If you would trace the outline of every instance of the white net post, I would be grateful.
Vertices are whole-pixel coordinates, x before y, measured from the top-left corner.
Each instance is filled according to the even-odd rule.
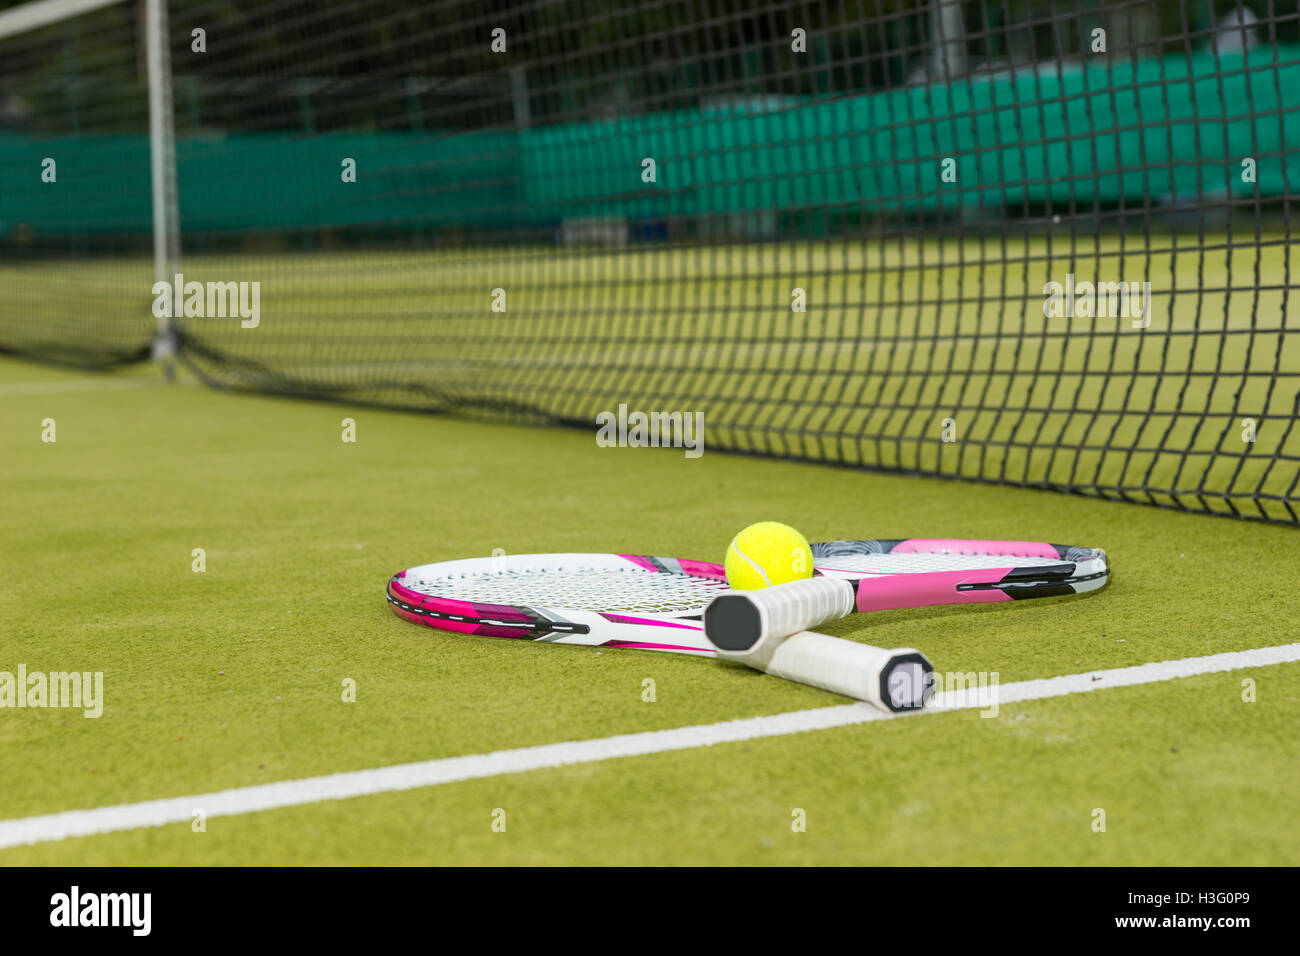
[[[151,184],[152,201],[155,281],[170,282],[179,266],[180,242],[172,89],[168,35],[167,0],[146,0],[146,32],[150,125]],[[161,362],[165,377],[170,381],[174,376],[175,331],[170,317],[158,317],[157,335],[154,345],[154,358]]]

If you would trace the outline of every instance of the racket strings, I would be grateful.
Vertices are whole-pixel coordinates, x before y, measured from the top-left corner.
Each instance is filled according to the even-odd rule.
[[[582,568],[549,568],[545,569],[505,569],[472,574],[450,575],[429,580],[406,579],[403,583],[409,590],[446,599],[480,603],[624,613],[678,613],[700,610],[727,586],[723,582],[684,574],[636,569]]]

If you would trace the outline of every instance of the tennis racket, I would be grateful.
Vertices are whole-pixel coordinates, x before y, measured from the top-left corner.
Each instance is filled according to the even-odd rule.
[[[652,556],[580,553],[521,555],[466,559],[416,566],[391,577],[386,595],[394,612],[404,619],[445,631],[555,643],[628,648],[709,656],[718,653],[704,633],[704,608],[727,590],[724,569],[717,564]],[[891,651],[807,631],[786,640],[772,637],[751,655],[736,654],[731,657],[771,674],[897,710],[920,708],[928,697],[933,667],[914,649]]]
[[[942,539],[905,539],[897,540],[846,540],[812,544],[816,577],[754,591],[734,591],[719,595],[705,612],[706,634],[722,656],[744,658],[760,652],[765,642],[787,637],[854,612],[964,603],[987,603],[1087,593],[1105,585],[1110,571],[1104,550],[1020,541]]]

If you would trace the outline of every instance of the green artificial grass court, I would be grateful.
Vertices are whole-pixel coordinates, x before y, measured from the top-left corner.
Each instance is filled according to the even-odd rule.
[[[710,452],[688,461],[679,450],[597,448],[592,432],[527,428],[159,385],[150,369],[96,376],[0,361],[5,519],[0,669],[104,671],[106,707],[97,721],[63,709],[0,712],[0,820],[199,793],[429,759],[844,704],[844,699],[732,665],[667,654],[562,647],[440,634],[396,619],[382,597],[388,575],[409,565],[493,551],[626,551],[718,560],[735,530],[764,517],[790,522],[811,538],[937,536],[1027,538],[1106,547],[1116,568],[1111,584],[1093,597],[860,615],[825,630],[882,646],[919,646],[942,672],[997,671],[1003,683],[1294,642],[1300,613],[1300,530],[1012,488],[876,474]],[[572,766],[207,821],[205,833],[177,824],[0,850],[1,864],[807,864],[1300,864],[1300,739],[1300,663],[1012,704],[990,720],[971,710]],[[357,442],[340,441],[342,418],[356,419]],[[57,443],[40,441],[44,418],[56,420]],[[192,572],[193,548],[206,549],[206,572]],[[1242,702],[1243,678],[1256,681],[1257,702]],[[794,809],[807,812],[807,832],[791,832]],[[492,812],[506,810],[507,832],[492,832]],[[1092,832],[1095,809],[1106,810],[1107,832]],[[357,682],[356,703],[341,701],[347,679]],[[655,681],[656,702],[642,700],[644,680]]]

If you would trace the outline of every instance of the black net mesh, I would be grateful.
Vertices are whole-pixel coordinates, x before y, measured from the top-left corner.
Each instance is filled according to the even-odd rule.
[[[8,36],[0,20],[0,351],[95,368],[146,358],[157,323],[150,313],[153,274],[150,201],[149,112],[142,39],[134,5],[118,4]]]
[[[1300,329],[1289,317],[1292,182],[1300,181],[1300,26],[1295,9],[1264,2],[822,2],[770,4],[741,0],[523,3],[275,0],[244,10],[213,0],[170,3],[183,279],[202,284],[202,303],[176,317],[182,359],[214,385],[595,428],[598,412],[703,412],[707,446],[905,472],[981,479],[1294,523],[1300,477]],[[103,220],[60,218],[49,191],[17,182],[33,224],[0,221],[0,345],[116,357],[145,347],[153,319],[124,257],[149,209],[105,230]],[[13,195],[14,158],[57,136],[71,157],[90,157],[107,125],[124,137],[104,162],[122,169],[121,204],[146,176],[132,4],[102,13],[73,49],[58,28],[0,41],[0,94],[25,104],[26,121],[0,135],[1,196]],[[68,90],[89,88],[129,105],[96,113],[93,128],[69,104]],[[7,49],[43,41],[53,59],[4,59]]]

